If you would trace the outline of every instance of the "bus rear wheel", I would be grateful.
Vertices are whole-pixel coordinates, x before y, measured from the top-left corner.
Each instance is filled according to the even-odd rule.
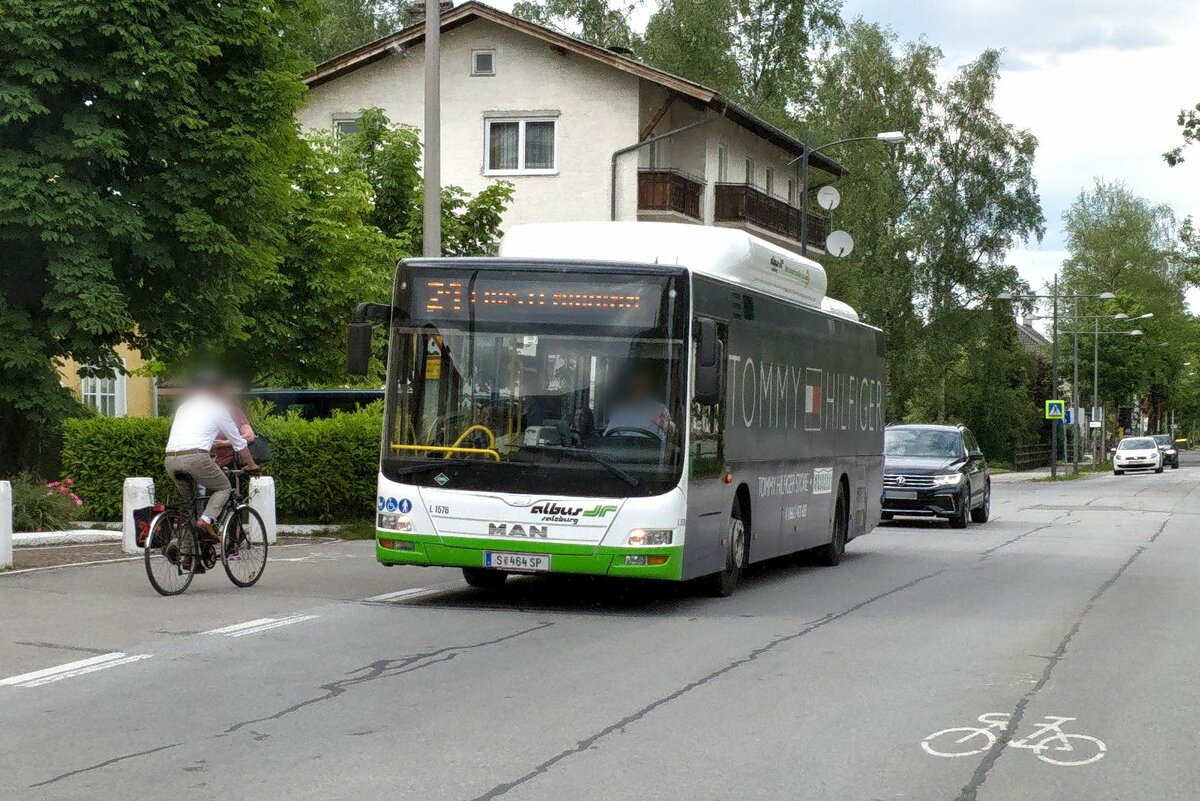
[[[469,586],[480,589],[497,589],[503,586],[508,576],[505,571],[483,568],[462,568],[463,578]]]
[[[727,597],[733,593],[739,583],[741,574],[746,564],[748,549],[748,537],[740,501],[735,501],[731,512],[726,543],[726,567],[721,571],[707,576],[703,581],[706,594],[716,597]]]
[[[817,564],[824,566],[837,566],[840,562],[845,550],[848,534],[849,513],[847,493],[844,485],[839,485],[831,525],[831,541],[825,545],[813,550],[812,554]]]

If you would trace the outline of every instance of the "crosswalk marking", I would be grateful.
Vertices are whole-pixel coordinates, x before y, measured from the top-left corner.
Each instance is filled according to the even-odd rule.
[[[261,618],[254,620],[232,625],[203,632],[205,634],[229,634],[236,631],[261,625],[275,622],[277,618]]]
[[[121,665],[128,664],[150,658],[152,654],[143,654],[129,655],[123,652],[114,652],[93,657],[0,680],[0,686],[35,687],[69,678],[80,676]]]
[[[405,600],[411,599],[432,593],[433,590],[425,588],[411,588],[407,589],[383,594],[371,597],[363,600],[377,602],[383,602]]]
[[[231,637],[240,637],[302,622],[309,620],[316,619],[318,615],[297,615],[276,620],[271,620],[252,627],[242,628],[228,633],[223,636]]]

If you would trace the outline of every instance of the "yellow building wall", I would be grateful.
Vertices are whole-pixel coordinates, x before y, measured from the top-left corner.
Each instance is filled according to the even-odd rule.
[[[126,382],[125,415],[133,417],[149,417],[154,415],[155,386],[152,378],[138,375],[127,375]],[[78,373],[79,365],[72,360],[66,359],[59,365],[60,383],[71,391],[77,399],[81,399],[81,386],[82,380]],[[140,352],[125,345],[118,345],[115,352],[124,360],[126,370],[132,374],[146,364]]]

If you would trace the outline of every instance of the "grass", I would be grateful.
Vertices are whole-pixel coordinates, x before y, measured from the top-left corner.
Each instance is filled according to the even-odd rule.
[[[362,520],[344,523],[337,528],[328,532],[323,532],[321,536],[329,536],[345,540],[371,540],[375,538],[376,528],[373,520]]]
[[[1032,480],[1038,482],[1056,482],[1077,480],[1092,477],[1099,474],[1110,473],[1112,468],[1111,462],[1102,462],[1094,467],[1090,465],[1081,465],[1079,473],[1072,473],[1070,464],[1060,464],[1058,475],[1054,477],[1046,476]]]

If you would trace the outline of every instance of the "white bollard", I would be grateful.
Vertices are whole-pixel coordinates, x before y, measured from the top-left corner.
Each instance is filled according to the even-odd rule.
[[[7,481],[0,481],[0,569],[12,567],[13,522],[12,511],[12,492],[11,483]]]
[[[123,549],[125,553],[132,554],[139,553],[141,549],[137,547],[136,528],[133,517],[134,510],[153,505],[155,501],[155,492],[153,479],[146,477],[130,477],[125,479],[123,487],[123,512],[122,517]]]
[[[251,477],[249,492],[249,504],[261,517],[265,526],[268,544],[275,544],[277,537],[276,507],[275,498],[275,486],[273,477],[269,476]]]

